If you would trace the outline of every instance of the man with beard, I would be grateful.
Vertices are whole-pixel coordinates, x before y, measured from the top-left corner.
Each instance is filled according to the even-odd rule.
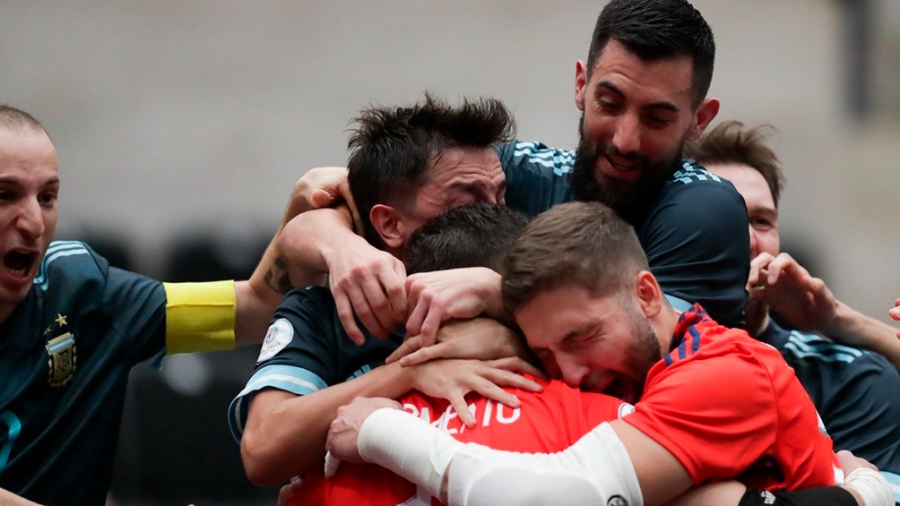
[[[559,380],[541,380],[545,388],[540,392],[505,388],[520,400],[521,404],[513,409],[474,394],[466,397],[468,408],[477,420],[475,426],[465,426],[449,402],[413,391],[397,400],[405,410],[439,428],[459,441],[474,443],[497,449],[530,453],[563,451],[597,425],[627,416],[635,410],[633,406],[616,398],[575,388]],[[513,240],[528,222],[508,207],[477,203],[455,208],[428,222],[411,237],[406,259],[410,273],[477,265],[486,259],[497,257],[497,266]],[[372,464],[356,465],[344,464],[329,479],[325,479],[322,469],[304,474],[302,486],[285,488],[281,500],[293,496],[288,504],[353,505],[439,504],[436,499],[428,500],[422,490],[386,469]],[[737,505],[744,488],[737,483],[718,484],[693,490],[668,504],[687,505]],[[851,504],[856,504],[846,492],[821,490],[805,491],[789,494],[795,505],[822,506],[823,494],[844,498]],[[855,465],[846,452],[840,455],[842,468],[848,473]],[[751,492],[749,497],[765,497],[759,492]],[[723,487],[727,487],[732,494],[725,497]]]
[[[569,199],[596,200],[611,206],[636,229],[654,274],[675,308],[684,309],[700,302],[718,322],[730,326],[742,326],[747,296],[745,287],[749,266],[746,208],[735,188],[693,162],[681,160],[684,142],[698,138],[719,110],[719,100],[705,97],[712,77],[715,50],[711,29],[700,14],[685,0],[611,0],[598,17],[586,63],[576,62],[575,104],[583,112],[580,124],[580,145],[576,152],[548,148],[541,144],[514,141],[497,148],[506,176],[506,204],[533,216]],[[297,230],[289,224],[281,238],[292,237],[331,251],[354,252],[356,260],[326,263],[320,259],[328,255],[301,255],[286,246],[283,253],[296,267],[331,271],[329,280],[337,301],[347,301],[367,328],[389,328],[405,321],[408,335],[422,334],[422,345],[431,343],[441,320],[472,317],[473,298],[484,295],[467,293],[463,285],[424,286],[416,280],[406,280],[389,259],[343,246],[333,223],[324,222],[315,229]],[[350,312],[344,327],[355,326]]]
[[[671,308],[651,271],[634,230],[611,209],[599,203],[567,203],[539,215],[514,242],[503,263],[503,303],[525,335],[528,344],[550,374],[581,390],[611,393],[635,404],[634,413],[598,426],[568,449],[556,454],[528,454],[503,452],[460,442],[388,400],[360,400],[341,409],[329,432],[327,447],[334,457],[347,461],[377,463],[423,487],[429,493],[451,504],[557,504],[658,505],[669,501],[692,486],[734,478],[746,485],[775,493],[834,484],[839,477],[830,440],[821,427],[815,408],[791,369],[775,349],[750,337],[745,331],[718,326],[698,304],[681,313]],[[848,485],[861,480],[878,487],[877,500],[865,504],[892,504],[890,488],[878,473],[870,469],[848,474]],[[740,504],[774,504],[776,497],[767,497]]]
[[[596,24],[587,63],[577,61],[575,105],[583,112],[579,124],[580,142],[575,153],[552,149],[537,143],[512,142],[498,150],[507,175],[507,204],[535,215],[568,199],[605,202],[635,227],[649,260],[651,269],[672,302],[682,310],[695,302],[701,303],[717,321],[727,326],[740,326],[746,300],[747,252],[739,250],[746,245],[746,212],[740,197],[732,187],[691,161],[681,160],[684,143],[697,138],[718,112],[719,100],[705,97],[712,77],[715,50],[712,32],[700,13],[684,0],[612,1],[604,8]]]

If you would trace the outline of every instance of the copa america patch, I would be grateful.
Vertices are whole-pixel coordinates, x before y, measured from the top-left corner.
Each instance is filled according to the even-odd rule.
[[[623,402],[619,407],[618,412],[618,418],[622,418],[634,412],[635,408],[633,404]]]
[[[614,495],[607,501],[607,506],[628,506],[628,501],[623,498],[622,496],[618,495]]]
[[[287,346],[291,342],[293,335],[293,328],[290,322],[284,318],[280,318],[272,323],[268,330],[261,348],[260,354],[257,361],[258,364],[273,357]]]

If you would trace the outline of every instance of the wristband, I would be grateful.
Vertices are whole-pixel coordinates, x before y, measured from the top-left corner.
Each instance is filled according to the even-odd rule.
[[[895,506],[892,488],[885,478],[877,471],[867,468],[859,467],[850,472],[845,479],[843,486],[857,492],[862,499],[865,506]]]

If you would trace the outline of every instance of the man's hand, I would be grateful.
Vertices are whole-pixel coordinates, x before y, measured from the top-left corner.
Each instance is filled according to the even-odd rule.
[[[404,283],[406,278],[405,267],[402,262],[389,253],[361,243],[360,247],[335,249],[326,259],[329,273],[329,282],[341,322],[350,339],[361,345],[365,338],[355,321],[354,315],[358,317],[365,328],[377,338],[386,339],[391,331],[395,329],[405,321],[407,310],[407,301]]]
[[[888,315],[894,320],[900,321],[900,299],[896,299],[894,303],[895,307],[889,310]],[[900,338],[900,332],[899,330],[896,337]]]
[[[509,387],[538,392],[542,390],[541,385],[520,375],[525,372],[539,377],[542,373],[532,365],[516,357],[489,361],[445,359],[431,361],[415,366],[413,381],[413,388],[429,396],[448,400],[466,426],[471,427],[475,426],[475,419],[469,409],[464,397],[471,392],[475,392],[487,398],[513,408],[519,407],[520,403],[519,399],[501,387]]]
[[[366,418],[375,410],[387,407],[398,409],[402,409],[401,405],[396,401],[384,398],[371,398],[357,397],[349,404],[338,408],[337,417],[331,422],[326,442],[326,449],[333,458],[352,463],[363,463],[364,461],[360,458],[357,446],[359,431]]]
[[[850,451],[842,450],[837,453],[838,459],[845,476],[844,487],[851,493],[860,505],[873,506],[886,506],[895,504],[893,491],[889,482],[878,471],[877,467],[866,460],[855,456]]]
[[[502,305],[500,294],[500,275],[491,269],[480,267],[466,268],[413,274],[406,278],[406,289],[409,312],[406,327],[408,336],[419,336],[422,346],[433,345],[442,322],[451,319],[461,319],[472,318],[485,314],[489,316],[498,316]]]
[[[297,207],[297,213],[309,210],[335,206],[343,204],[347,206],[351,212],[355,230],[360,234],[362,230],[362,223],[350,191],[348,181],[348,173],[345,167],[329,167],[310,168],[295,184],[292,192],[291,203]]]
[[[780,253],[776,258],[767,253],[762,253],[751,261],[751,265],[747,288],[752,299],[770,306],[772,310],[794,327],[803,330],[827,332],[835,320],[838,303],[832,293],[821,279],[812,276],[787,253]]]
[[[843,450],[836,452],[840,465],[845,475],[860,467],[874,470],[878,470],[876,466],[864,459],[856,456],[851,452],[846,450]]]
[[[442,325],[438,333],[436,345],[422,347],[422,339],[418,336],[408,337],[401,346],[386,359],[387,364],[398,360],[402,366],[410,366],[441,358],[473,359],[488,360],[517,356],[527,360],[531,359],[531,354],[521,337],[504,325],[491,318],[476,318],[467,320],[452,320]]]
[[[288,484],[282,486],[279,491],[278,506],[286,506],[293,498],[297,490],[303,486],[303,481],[301,477],[295,475]]]

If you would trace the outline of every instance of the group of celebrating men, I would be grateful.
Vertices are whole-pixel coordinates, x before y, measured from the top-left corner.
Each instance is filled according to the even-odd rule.
[[[610,0],[597,20],[586,62],[577,61],[575,104],[582,112],[575,152],[515,140],[512,115],[495,99],[464,100],[455,108],[430,95],[412,106],[368,108],[358,116],[346,169],[312,169],[296,185],[275,237],[249,281],[188,284],[162,283],[113,267],[81,242],[52,242],[60,183],[54,146],[38,120],[11,106],[0,107],[0,238],[4,265],[0,272],[0,422],[0,504],[102,504],[107,493],[129,369],[157,353],[195,352],[263,341],[255,372],[227,410],[248,477],[257,485],[284,485],[281,501],[294,504],[674,504],[891,505],[895,501],[889,481],[900,471],[900,349],[896,330],[839,302],[822,282],[779,249],[777,206],[783,181],[777,158],[765,144],[766,131],[727,120],[705,132],[719,112],[719,100],[708,97],[716,46],[704,17],[685,0]]]

